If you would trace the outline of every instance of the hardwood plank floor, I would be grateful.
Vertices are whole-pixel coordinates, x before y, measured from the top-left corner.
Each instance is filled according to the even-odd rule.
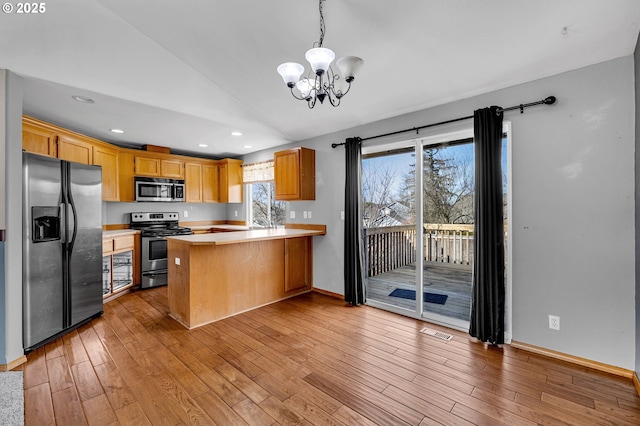
[[[455,336],[448,342],[418,332],[426,323],[366,306],[349,308],[343,302],[314,292],[245,313],[190,331],[168,318],[166,287],[129,293],[106,304],[104,316],[29,354],[25,365],[25,425],[215,425],[283,425],[287,424],[376,425],[640,425],[640,401],[632,381],[509,347],[489,347],[470,341],[467,334],[433,325],[428,326]]]

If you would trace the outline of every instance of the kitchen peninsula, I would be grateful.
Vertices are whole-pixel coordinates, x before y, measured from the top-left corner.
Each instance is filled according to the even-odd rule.
[[[253,230],[167,237],[168,249],[168,296],[170,316],[189,329],[194,328],[249,310],[310,291],[312,286],[313,236],[326,235],[326,227],[322,225],[290,226],[285,228]]]

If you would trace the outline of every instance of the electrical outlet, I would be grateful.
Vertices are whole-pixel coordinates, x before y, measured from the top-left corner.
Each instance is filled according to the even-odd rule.
[[[307,211],[303,211],[303,218],[306,219],[307,219],[308,216]]]
[[[175,257],[174,260],[176,265],[180,265],[181,259],[179,257]]]
[[[309,210],[307,215],[308,219],[311,219],[312,217],[312,212],[310,211]]]
[[[184,218],[188,217],[188,211],[184,211],[183,217],[186,217]]]
[[[237,217],[238,216],[238,212],[236,209],[234,212],[234,217]]]
[[[558,316],[553,315],[549,315],[549,328],[555,330],[560,330],[560,317]]]
[[[290,219],[295,219],[295,211],[290,211]]]
[[[340,213],[341,220],[343,220],[344,222],[345,218],[345,213],[346,212],[342,211]]]

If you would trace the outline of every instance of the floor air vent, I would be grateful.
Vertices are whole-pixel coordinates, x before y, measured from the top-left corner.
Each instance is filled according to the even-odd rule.
[[[452,340],[453,336],[449,334],[427,328],[423,328],[420,332],[446,341],[448,341]]]

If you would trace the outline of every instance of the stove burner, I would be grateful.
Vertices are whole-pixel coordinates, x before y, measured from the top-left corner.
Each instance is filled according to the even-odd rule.
[[[189,228],[183,227],[175,227],[173,228],[146,228],[141,229],[141,236],[146,237],[160,237],[178,235],[190,235],[194,232]]]
[[[176,235],[190,235],[194,232],[189,228],[179,226],[179,215],[176,211],[169,213],[130,213],[130,228],[140,230],[142,237],[162,237]]]

